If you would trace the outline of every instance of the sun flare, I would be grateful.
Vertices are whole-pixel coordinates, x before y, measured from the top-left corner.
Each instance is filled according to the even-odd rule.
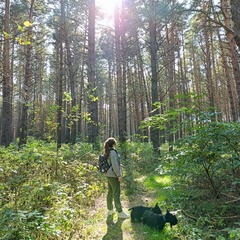
[[[120,6],[122,0],[96,0],[96,6],[100,8],[104,13],[112,15],[116,6]]]

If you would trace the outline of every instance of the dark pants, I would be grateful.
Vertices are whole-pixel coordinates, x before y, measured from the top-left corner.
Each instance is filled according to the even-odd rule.
[[[120,198],[120,181],[119,183],[118,178],[112,177],[107,177],[108,183],[108,187],[107,202],[107,206],[108,210],[113,210],[113,201],[115,206],[117,212],[122,212],[122,208]]]

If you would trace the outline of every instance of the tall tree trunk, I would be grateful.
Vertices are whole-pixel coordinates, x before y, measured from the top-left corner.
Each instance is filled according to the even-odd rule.
[[[96,89],[97,83],[96,85],[95,68],[95,0],[89,0],[89,5],[88,32],[88,109],[90,116],[91,120],[88,124],[88,139],[90,143],[96,144],[97,142],[98,134],[99,130],[98,125],[98,102],[96,97],[96,93],[97,93]]]
[[[114,15],[115,35],[115,39],[116,59],[116,63],[117,83],[117,93],[118,121],[118,130],[120,143],[125,141],[126,128],[125,130],[124,125],[125,119],[123,119],[123,101],[124,103],[123,96],[123,78],[122,74],[121,57],[121,42],[120,35],[121,37],[120,31],[121,31],[119,10],[120,12],[119,6],[116,6],[115,9]]]
[[[142,57],[140,44],[138,35],[137,31],[134,32],[137,45],[136,43],[137,52],[137,56],[138,72],[138,76],[140,84],[140,88],[141,108],[142,109],[141,114],[141,119],[143,120],[147,117],[149,116],[148,113],[149,112],[151,108],[151,104],[149,95],[149,91],[146,84],[146,81],[144,73],[144,68],[143,61]],[[148,139],[148,130],[146,129],[144,129],[142,135],[144,135],[144,141],[150,141],[150,139]]]
[[[240,118],[240,71],[237,53],[236,51],[234,37],[232,32],[230,31],[229,30],[226,34],[226,35],[228,42],[229,51],[231,55],[233,70],[234,77],[236,86],[236,90],[238,98],[238,104],[237,115],[239,120]],[[226,0],[221,0],[221,6],[225,16],[224,21],[225,26],[230,29],[231,25],[230,21],[229,8],[228,1]]]
[[[121,44],[120,48],[121,50],[121,54],[122,60],[121,58],[122,68],[122,82],[121,86],[122,90],[122,100],[121,113],[119,117],[119,119],[121,123],[121,128],[122,128],[119,133],[119,139],[121,142],[125,142],[127,137],[127,102],[126,98],[127,80],[126,82],[127,76],[127,65],[125,60],[126,58],[126,40],[125,35],[126,27],[126,14],[127,10],[125,8],[125,3],[126,2],[122,1],[121,16],[120,24],[121,40]]]
[[[16,128],[14,126],[15,121],[14,116],[16,115],[14,115],[13,98],[13,90],[14,82],[13,84],[14,68],[14,61],[15,57],[14,59],[15,45],[15,41],[12,41],[12,47],[10,47],[11,49],[11,61],[10,59],[11,65],[11,71],[10,69],[11,75],[11,84],[12,90],[11,88],[12,96],[12,139],[15,140],[16,138]],[[16,119],[18,118],[16,117],[15,117]]]
[[[230,1],[231,5],[232,20],[234,24],[233,28],[234,32],[234,37],[237,45],[240,51],[240,1],[238,0],[232,0]]]
[[[86,52],[87,38],[87,24],[85,24],[84,38],[83,43],[83,53],[82,53],[84,57],[81,59],[80,68],[80,83],[79,93],[80,97],[78,102],[79,106],[79,112],[81,113],[85,111],[84,109],[85,99],[86,98],[84,92],[84,79],[85,61]],[[84,118],[82,114],[80,120],[78,123],[78,135],[80,135],[83,137],[85,136],[86,130],[85,123],[86,121],[85,116]]]
[[[31,57],[32,53],[32,44],[30,44],[26,46],[26,51],[25,76],[23,84],[22,93],[22,101],[23,101],[21,117],[20,132],[20,136],[19,145],[25,144],[27,139],[28,129],[28,111],[31,92],[32,70],[31,72],[31,69],[32,61]],[[28,19],[30,23],[32,23],[33,11],[34,0],[31,0],[31,3],[29,11],[29,15]],[[28,38],[31,39],[32,33],[32,26],[29,26],[28,28],[27,35],[28,33]]]
[[[2,91],[3,95],[2,116],[2,127],[1,144],[2,144],[7,147],[11,142],[13,140],[12,119],[12,89],[12,85],[10,69],[10,42],[9,38],[10,32],[9,22],[10,14],[10,2],[11,1],[7,0],[5,2],[5,6],[4,31],[5,33],[4,40],[3,59],[4,57],[3,66],[3,72]]]
[[[152,106],[152,117],[153,117],[159,112],[155,109],[154,105],[159,101],[158,98],[158,86],[157,82],[158,78],[157,69],[157,53],[156,32],[156,23],[155,2],[154,0],[150,0],[150,7],[149,11],[150,15],[149,23],[150,39],[150,47],[151,67],[151,74],[152,80],[151,78]],[[159,131],[160,130],[156,128],[152,128],[151,131],[151,139],[153,146],[153,147],[156,151],[160,152]]]
[[[111,72],[112,66],[111,59],[108,59],[108,86],[107,90],[109,93],[109,121],[108,132],[108,136],[114,136],[114,111],[113,96],[112,92],[113,86],[112,80],[113,82],[113,80]],[[105,137],[107,137],[106,135]]]
[[[44,60],[41,60],[39,74],[40,74],[39,79],[39,91],[38,96],[39,94],[39,100],[38,104],[39,108],[39,118],[38,123],[39,121],[38,128],[39,135],[42,139],[43,137],[44,129],[43,125],[44,127],[43,118],[42,120],[43,116],[43,77],[44,67],[44,63],[43,65]]]
[[[168,34],[168,30],[166,27],[167,31],[167,34],[165,35],[169,36],[168,43],[168,51],[169,55],[168,60],[168,73],[169,93],[169,101],[170,99],[169,106],[170,108],[174,108],[174,96],[176,91],[175,88],[175,82],[174,78],[175,78],[174,74],[175,70],[175,56],[174,58],[175,38],[174,36],[175,30],[174,11],[175,7],[175,0],[173,0],[172,3],[172,14],[170,31]],[[169,151],[173,151],[173,149],[174,135],[172,131],[174,122],[171,120],[170,119],[168,130],[168,131]]]
[[[209,103],[211,113],[214,113],[215,102],[214,97],[213,77],[212,76],[212,63],[210,47],[210,39],[208,30],[206,26],[204,26],[204,31],[205,43],[204,45],[206,49],[205,61],[206,77],[207,85],[206,83],[208,93]],[[213,114],[213,121],[215,117]]]
[[[235,107],[233,93],[232,86],[231,81],[232,83],[232,77],[230,76],[229,67],[226,58],[225,54],[226,55],[223,44],[220,34],[219,29],[216,29],[217,33],[218,40],[220,48],[222,59],[221,57],[222,65],[222,66],[224,70],[226,80],[228,95],[230,107],[230,117],[233,121],[237,121],[237,115]],[[215,11],[214,13],[214,17],[215,21],[217,21],[217,17]],[[213,10],[214,12],[214,8],[212,8]]]
[[[72,121],[71,126],[71,142],[74,144],[76,141],[76,130],[77,122],[75,121],[77,113],[75,107],[76,109],[76,103],[75,84],[75,73],[73,64],[73,60],[71,54],[70,46],[69,33],[69,27],[68,23],[66,19],[65,8],[64,9],[63,15],[64,29],[64,33],[66,50],[67,54],[68,78],[70,81],[70,85],[71,99],[71,106],[68,107],[71,108],[70,114],[71,116],[67,116],[70,117],[70,121]]]
[[[179,85],[178,89],[179,93],[184,95],[183,102],[183,106],[186,107],[187,107],[188,103],[187,95],[190,90],[188,88],[186,72],[187,72],[186,67],[185,60],[185,56],[184,54],[182,59],[180,52],[181,46],[177,46],[177,54],[179,61],[178,72],[179,70]],[[182,138],[185,134],[185,124],[184,122],[182,126],[179,130],[177,138]],[[179,119],[179,122],[182,123],[185,118],[189,119],[189,117],[190,117],[188,113],[182,113]],[[185,52],[184,46],[182,49],[182,52]]]
[[[63,66],[63,54],[64,56],[63,49],[63,39],[64,22],[63,18],[64,12],[64,0],[61,0],[61,15],[60,28],[58,34],[56,34],[60,37],[57,40],[56,44],[57,52],[57,57],[59,64],[59,70],[57,73],[57,107],[58,105],[57,114],[57,149],[60,149],[62,144],[62,120],[63,98],[62,93],[63,95],[63,73],[64,75]]]
[[[214,98],[213,102],[216,108],[218,108],[217,111],[219,111],[220,107],[220,94],[218,90],[219,82],[218,78],[217,77],[217,68],[215,58],[214,44],[213,33],[212,31],[209,32],[210,36],[210,47],[211,51],[212,65],[212,74],[213,94],[213,98]],[[215,118],[217,121],[218,115],[215,114]]]

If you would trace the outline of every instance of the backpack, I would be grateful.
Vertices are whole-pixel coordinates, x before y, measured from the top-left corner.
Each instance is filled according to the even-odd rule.
[[[101,173],[106,173],[111,166],[111,164],[109,164],[105,155],[103,154],[102,153],[99,157],[98,164],[98,171]]]

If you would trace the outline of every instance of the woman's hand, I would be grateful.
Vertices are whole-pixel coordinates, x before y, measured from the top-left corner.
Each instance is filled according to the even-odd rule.
[[[121,184],[122,180],[122,177],[120,177],[122,176],[118,177],[118,180]]]

